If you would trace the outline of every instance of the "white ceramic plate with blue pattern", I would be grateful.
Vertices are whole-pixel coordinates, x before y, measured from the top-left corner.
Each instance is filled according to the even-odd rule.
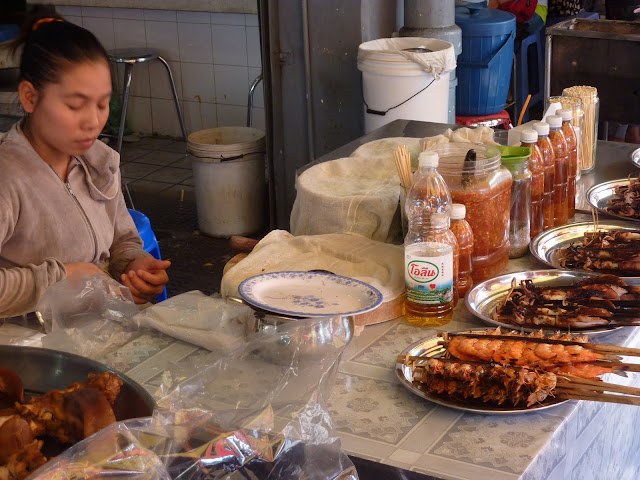
[[[367,283],[351,278],[329,273],[286,271],[284,272],[274,272],[257,275],[244,280],[239,287],[239,293],[245,302],[263,310],[286,315],[304,317],[315,317],[335,315],[343,316],[361,314],[374,309],[381,304],[383,298],[380,291]]]

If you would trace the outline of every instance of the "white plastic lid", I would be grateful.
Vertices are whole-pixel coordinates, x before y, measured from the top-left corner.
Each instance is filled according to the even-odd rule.
[[[556,111],[556,115],[560,116],[563,122],[564,121],[571,121],[573,118],[573,114],[572,110],[568,109],[561,109]]]
[[[549,134],[549,124],[547,123],[541,122],[537,122],[533,124],[533,129],[540,135],[544,136]]]
[[[437,152],[433,151],[425,151],[420,153],[418,159],[419,167],[437,167],[439,163],[439,156]]]
[[[466,215],[466,208],[464,204],[454,203],[451,208],[450,215],[452,220],[457,220],[464,219]]]
[[[558,115],[551,115],[546,117],[549,128],[560,128],[562,125],[562,119],[563,118]]]
[[[536,130],[532,129],[526,129],[521,131],[521,142],[532,143],[536,143],[538,139],[538,133]]]

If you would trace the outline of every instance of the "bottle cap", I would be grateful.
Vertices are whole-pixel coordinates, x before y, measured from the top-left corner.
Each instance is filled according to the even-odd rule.
[[[533,125],[533,129],[540,135],[544,136],[549,134],[549,124],[542,122],[535,122]]]
[[[562,125],[562,118],[558,115],[551,115],[546,117],[549,128],[560,128]]]
[[[448,214],[439,213],[435,213],[430,216],[429,222],[431,226],[437,228],[448,228],[450,224],[450,218]]]
[[[530,129],[526,129],[521,131],[521,142],[532,143],[533,143],[537,142],[538,138],[538,133],[536,130]]]
[[[454,203],[452,206],[450,214],[451,215],[451,219],[456,220],[460,220],[465,218],[466,214],[466,208],[464,204]]]
[[[573,118],[573,113],[571,109],[561,109],[556,111],[556,115],[560,116],[563,122],[564,121],[571,121]]]
[[[439,162],[439,156],[437,152],[433,151],[425,151],[420,153],[418,159],[419,167],[437,167]]]

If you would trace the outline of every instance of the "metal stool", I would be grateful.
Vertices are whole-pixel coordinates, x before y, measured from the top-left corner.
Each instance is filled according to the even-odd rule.
[[[123,63],[125,67],[123,89],[123,94],[122,109],[118,134],[116,152],[121,153],[122,142],[124,133],[125,121],[129,99],[133,68],[135,64],[156,60],[162,62],[168,73],[170,83],[183,137],[186,143],[188,137],[184,122],[183,114],[179,102],[173,76],[170,68],[167,62],[158,53],[153,50],[144,48],[125,48],[123,49],[116,49],[108,51],[110,61],[116,63]]]

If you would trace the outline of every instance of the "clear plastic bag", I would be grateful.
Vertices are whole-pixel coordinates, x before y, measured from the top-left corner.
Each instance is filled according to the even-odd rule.
[[[221,356],[212,354],[211,361],[159,401],[153,417],[117,423],[80,442],[33,473],[30,478],[64,479],[85,478],[88,474],[95,479],[125,476],[129,479],[170,478],[184,480],[211,479],[299,479],[318,480],[333,479],[356,480],[358,476],[352,463],[342,450],[325,404],[341,354],[351,335],[342,318],[328,317],[292,321],[274,328],[256,331],[240,348]]]
[[[139,312],[138,306],[134,303],[129,289],[106,275],[98,274],[91,276],[78,275],[68,278],[49,287],[42,296],[36,308],[47,334],[42,339],[42,347],[73,353],[98,360],[106,353],[124,344],[137,334],[131,323],[130,319]]]

